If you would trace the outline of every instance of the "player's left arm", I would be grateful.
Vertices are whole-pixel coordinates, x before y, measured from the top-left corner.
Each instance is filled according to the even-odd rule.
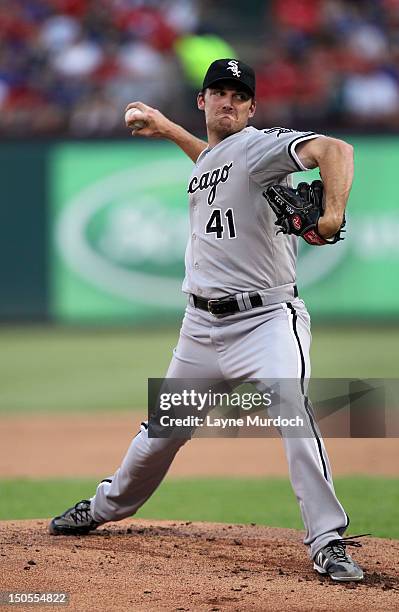
[[[321,177],[324,183],[325,203],[325,212],[318,222],[318,232],[325,238],[330,238],[340,229],[342,222],[353,179],[354,168],[353,153],[353,148],[350,144],[338,139],[327,137],[318,137],[299,144],[295,150],[303,165],[309,169],[319,167]]]

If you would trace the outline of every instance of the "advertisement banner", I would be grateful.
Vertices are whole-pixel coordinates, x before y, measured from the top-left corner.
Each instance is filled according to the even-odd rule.
[[[355,158],[355,176],[346,214],[347,222],[345,240],[330,247],[311,247],[300,241],[300,253],[298,271],[298,285],[312,315],[371,317],[397,317],[399,310],[399,242],[398,238],[399,222],[399,199],[395,181],[399,160],[399,143],[396,137],[370,137],[366,138],[344,138],[354,146]],[[295,175],[296,182],[320,177],[318,170]]]
[[[174,146],[167,143],[140,143],[67,143],[56,146],[52,154],[50,172],[51,231],[50,242],[51,268],[51,314],[58,321],[102,322],[137,321],[153,318],[158,321],[181,315],[186,300],[181,291],[184,269],[184,252],[188,234],[187,181],[193,164]],[[355,179],[348,208],[346,240],[332,246],[310,247],[300,239],[298,282],[300,293],[313,316],[330,317],[350,316],[363,317],[396,315],[399,310],[399,292],[396,287],[399,270],[399,211],[397,191],[393,177],[399,165],[399,146],[396,138],[359,138],[350,140],[355,147]],[[318,170],[294,175],[296,182],[318,178]]]
[[[167,144],[129,143],[123,144],[67,144],[57,147],[52,157],[52,225],[51,248],[53,254],[51,275],[52,295],[52,312],[57,320],[78,321],[98,320],[108,322],[156,317],[161,314],[174,317],[184,309],[185,301],[181,288],[184,271],[184,254],[188,230],[186,183],[193,164],[176,148]]]

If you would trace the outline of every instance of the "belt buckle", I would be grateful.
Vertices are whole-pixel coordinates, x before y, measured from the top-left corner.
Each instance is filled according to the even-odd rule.
[[[219,300],[217,299],[209,299],[207,304],[208,312],[211,314],[216,317],[219,317],[223,315],[221,315],[212,311],[212,305],[219,302]]]

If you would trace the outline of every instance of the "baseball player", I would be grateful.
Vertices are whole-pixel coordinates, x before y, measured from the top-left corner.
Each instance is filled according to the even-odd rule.
[[[134,134],[167,138],[178,144],[195,163],[188,185],[190,232],[185,258],[186,271],[183,286],[188,302],[178,341],[166,377],[175,379],[244,380],[294,379],[300,382],[300,392],[290,408],[309,425],[313,436],[303,437],[283,436],[291,483],[298,501],[306,531],[305,540],[315,569],[337,581],[360,581],[364,572],[346,551],[346,546],[360,544],[343,536],[350,520],[335,494],[328,457],[305,392],[305,382],[310,376],[309,350],[311,341],[309,316],[296,288],[296,264],[298,235],[312,244],[321,245],[338,240],[353,176],[353,148],[342,141],[308,132],[279,128],[260,130],[247,126],[256,111],[254,71],[240,60],[222,59],[211,63],[197,98],[198,108],[205,113],[208,141],[204,143],[170,121],[158,111],[138,102],[127,107],[139,110],[146,120]],[[148,437],[148,424],[143,423],[115,474],[101,482],[91,500],[83,500],[50,521],[50,533],[54,535],[84,534],[109,521],[116,521],[133,515],[153,493],[166,474],[174,457],[186,439]],[[313,215],[320,185],[296,192],[291,187],[291,173],[319,167],[324,186],[323,212]],[[276,233],[276,215],[281,231]]]

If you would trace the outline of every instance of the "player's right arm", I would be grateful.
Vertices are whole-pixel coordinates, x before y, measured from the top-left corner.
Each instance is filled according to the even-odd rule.
[[[180,147],[187,156],[195,163],[202,151],[208,146],[206,142],[194,136],[181,126],[171,121],[159,111],[141,102],[133,102],[126,107],[125,112],[130,109],[134,108],[138,109],[144,113],[145,117],[146,126],[138,130],[132,129],[132,136],[141,136],[149,138],[160,138],[170,140]],[[127,127],[132,127],[128,121]]]

